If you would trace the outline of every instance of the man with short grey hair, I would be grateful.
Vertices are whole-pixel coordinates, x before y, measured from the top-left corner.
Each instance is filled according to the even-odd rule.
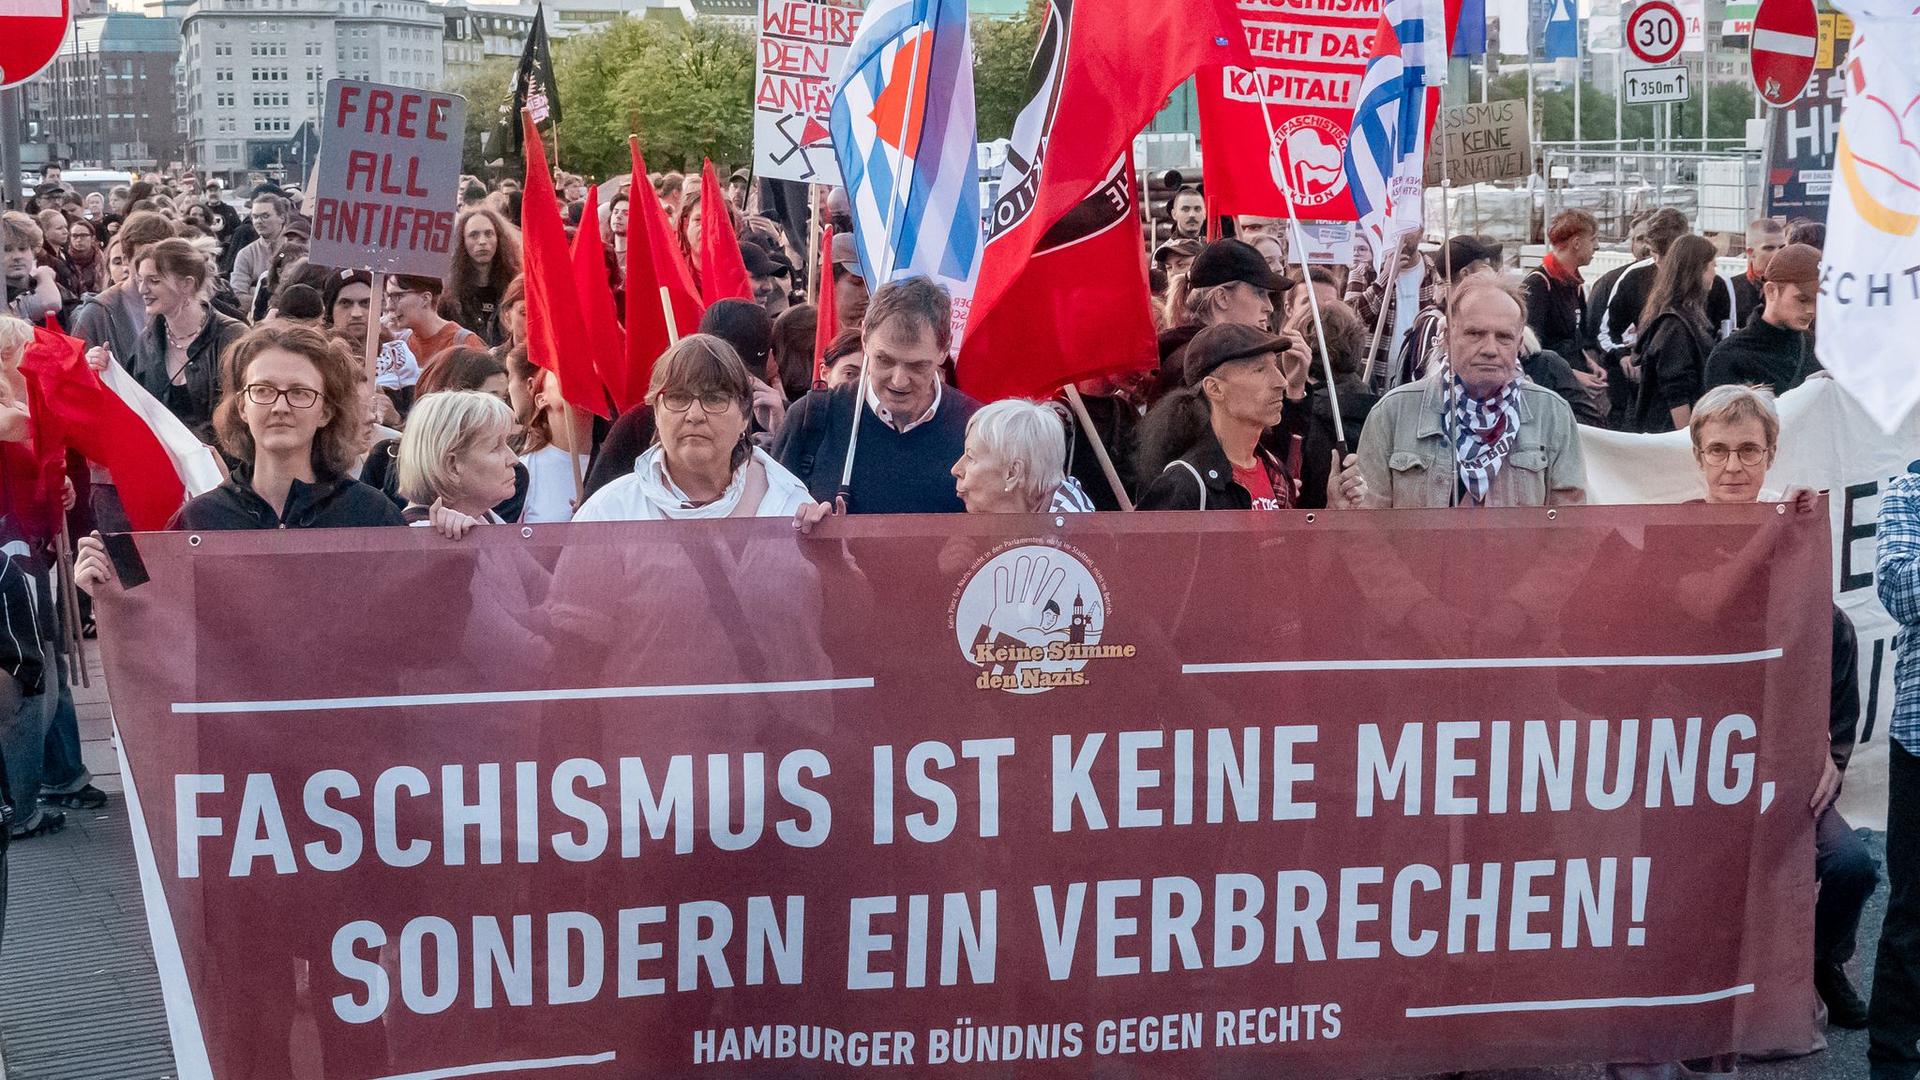
[[[1475,274],[1453,287],[1445,329],[1445,351],[1428,376],[1391,390],[1370,413],[1357,448],[1366,508],[1517,506],[1555,506],[1585,502],[1586,474],[1572,409],[1557,393],[1528,381],[1521,373],[1519,351],[1525,323],[1524,303],[1514,282],[1494,274]]]
[[[291,202],[284,197],[264,192],[255,197],[250,206],[251,220],[258,238],[241,250],[235,259],[228,281],[235,295],[244,302],[251,298],[255,286],[270,271],[274,255],[292,214]]]
[[[980,404],[943,383],[942,367],[952,344],[951,300],[945,290],[922,275],[881,285],[868,305],[862,330],[862,344],[866,361],[861,380],[830,391],[814,390],[789,409],[775,443],[774,456],[807,485],[817,500],[832,501],[844,493],[849,513],[927,513],[964,511],[948,470],[964,449],[967,422]],[[850,483],[842,487],[848,453],[854,455]]]

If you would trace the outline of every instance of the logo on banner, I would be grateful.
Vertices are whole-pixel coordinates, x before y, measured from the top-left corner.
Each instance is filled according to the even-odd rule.
[[[1303,208],[1319,207],[1335,199],[1347,188],[1344,160],[1349,136],[1337,122],[1316,114],[1300,114],[1282,123],[1276,130],[1271,164],[1276,184],[1291,190],[1295,206]]]
[[[971,570],[956,594],[949,619],[962,655],[979,670],[975,688],[1003,690],[1014,694],[1036,694],[1060,686],[1086,685],[1088,664],[1095,659],[1132,658],[1136,647],[1102,642],[1108,608],[1104,580],[1081,553],[1067,547],[1017,541],[988,556]]]

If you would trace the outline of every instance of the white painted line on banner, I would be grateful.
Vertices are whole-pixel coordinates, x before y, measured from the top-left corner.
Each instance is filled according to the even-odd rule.
[[[592,1065],[613,1062],[616,1056],[613,1051],[598,1054],[538,1059],[491,1062],[390,1075],[374,1080],[452,1080],[456,1078],[517,1071]]]
[[[1407,1008],[1404,1014],[1409,1018],[1424,1018],[1502,1013],[1563,1011],[1620,1008],[1647,1008],[1701,1004],[1753,993],[1755,984],[1743,984],[1725,989],[1687,995],[1624,997],[1508,1002]]]
[[[206,702],[177,702],[170,705],[173,714],[211,714],[354,710],[399,707],[644,698],[774,694],[869,689],[875,685],[872,677],[856,678],[705,684],[675,684],[652,686],[604,687],[382,696]]]
[[[1242,663],[1186,664],[1182,667],[1183,674],[1219,674],[1273,672],[1302,672],[1587,667],[1657,667],[1725,665],[1757,662],[1782,658],[1784,649],[1774,648],[1744,653],[1638,656],[1539,657],[1275,661]]]

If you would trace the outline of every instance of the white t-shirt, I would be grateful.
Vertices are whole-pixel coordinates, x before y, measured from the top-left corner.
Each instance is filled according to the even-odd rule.
[[[529,472],[529,487],[520,521],[529,524],[571,521],[574,510],[575,484],[573,468],[569,463],[567,452],[551,444],[519,458]],[[587,464],[587,456],[579,455],[580,470],[583,477]]]

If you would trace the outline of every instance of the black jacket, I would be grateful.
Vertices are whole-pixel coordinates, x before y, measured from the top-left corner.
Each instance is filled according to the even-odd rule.
[[[1564,282],[1554,278],[1542,267],[1530,271],[1522,281],[1526,304],[1527,323],[1535,332],[1543,350],[1557,353],[1570,364],[1578,363],[1584,365],[1583,350],[1590,344],[1586,321],[1587,303],[1585,287],[1579,280]]]
[[[245,331],[245,325],[221,314],[209,305],[202,304],[205,320],[200,332],[188,346],[184,377],[186,400],[181,407],[174,408],[170,400],[165,319],[157,316],[150,319],[146,329],[139,339],[130,369],[135,379],[158,400],[172,408],[178,418],[204,443],[213,444],[212,414],[223,392],[220,358],[225,349]]]
[[[1675,430],[1670,414],[1671,409],[1692,405],[1701,394],[1706,362],[1714,343],[1706,328],[1694,317],[1669,310],[1656,317],[1637,343],[1638,360],[1641,376],[1639,393],[1635,408],[1633,430],[1645,433],[1657,433]]]
[[[1233,478],[1233,469],[1218,440],[1209,428],[1199,443],[1173,462],[1147,484],[1137,503],[1139,510],[1252,510],[1253,495]],[[1290,505],[1292,481],[1278,461],[1261,450],[1274,474],[1276,492]],[[1283,483],[1289,489],[1283,493],[1278,490]]]
[[[1333,406],[1322,384],[1309,388],[1307,403],[1308,422],[1303,436],[1300,475],[1300,493],[1295,505],[1303,510],[1326,507],[1326,484],[1336,441],[1332,420]],[[1365,420],[1380,399],[1355,380],[1338,389],[1338,397],[1345,440],[1349,453],[1357,447]]]
[[[1705,368],[1702,391],[1726,384],[1748,384],[1770,387],[1777,396],[1801,384],[1811,372],[1819,369],[1810,334],[1775,325],[1757,316],[1713,349]]]
[[[1832,609],[1832,638],[1830,716],[1830,756],[1837,768],[1846,770],[1856,741],[1856,728],[1860,713],[1860,698],[1858,680],[1857,636],[1849,617],[1835,604]]]
[[[1132,403],[1120,397],[1108,395],[1086,395],[1083,399],[1096,436],[1101,440],[1129,497],[1139,490],[1134,468],[1137,435],[1141,415]],[[1079,482],[1096,509],[1114,511],[1119,509],[1119,503],[1093,449],[1086,429],[1075,416],[1071,425],[1068,473]]]
[[[361,483],[379,490],[398,507],[404,510],[409,503],[398,491],[398,476],[397,459],[399,439],[387,439],[377,443],[370,449],[359,478]],[[515,476],[515,494],[493,508],[494,513],[507,523],[517,522],[523,510],[530,483],[530,475],[525,465],[517,461],[513,465]]]
[[[271,506],[249,486],[249,469],[238,467],[222,485],[189,501],[176,516],[169,528],[186,531],[210,531],[289,528],[342,528],[405,525],[400,509],[377,489],[345,477],[325,480],[309,485],[296,480],[291,486],[283,513],[276,515]]]
[[[1521,357],[1522,370],[1532,382],[1554,391],[1569,403],[1577,422],[1591,426],[1604,426],[1606,417],[1600,413],[1593,400],[1575,377],[1570,361],[1556,351],[1543,349]]]
[[[1734,318],[1736,326],[1744,327],[1759,319],[1765,308],[1764,291],[1761,284],[1755,282],[1749,274],[1743,273],[1731,278],[1734,298]]]

